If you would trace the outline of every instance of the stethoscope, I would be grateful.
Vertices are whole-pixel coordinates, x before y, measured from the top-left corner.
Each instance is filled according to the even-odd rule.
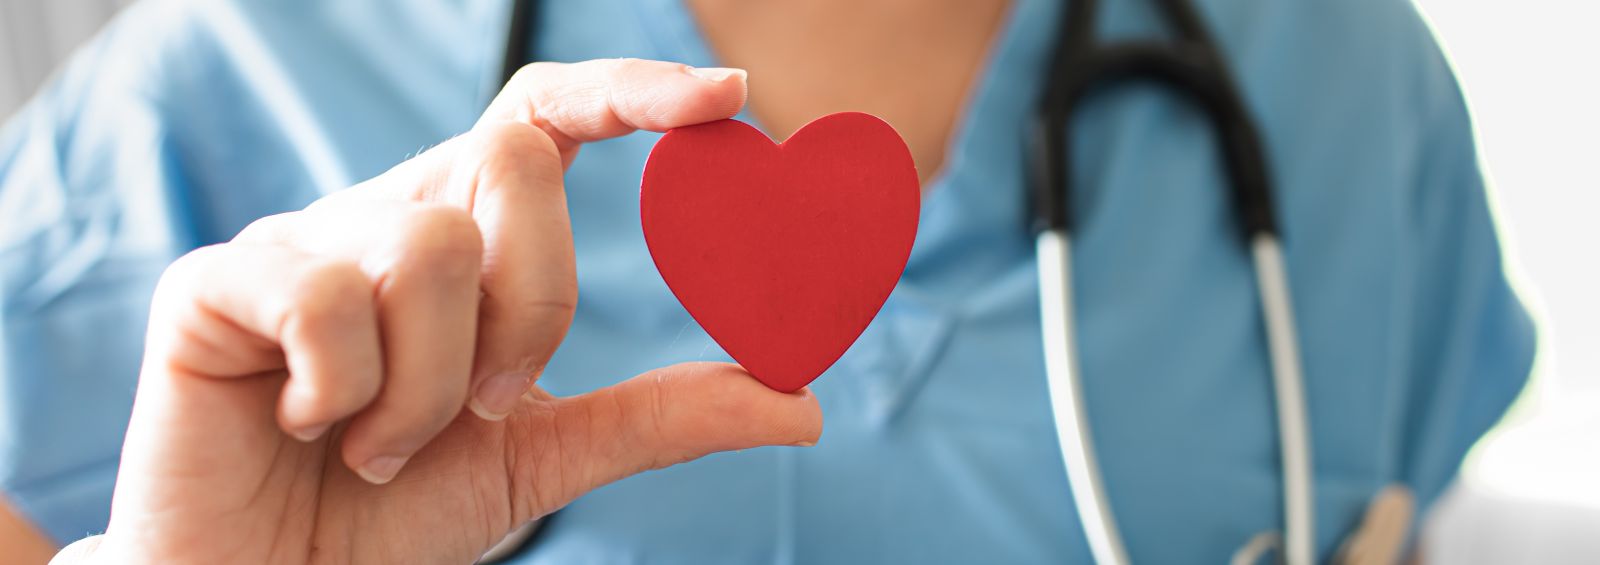
[[[1033,122],[1031,187],[1047,380],[1058,438],[1076,508],[1092,553],[1100,564],[1126,564],[1129,560],[1102,480],[1082,391],[1081,372],[1076,348],[1071,268],[1071,118],[1082,101],[1100,88],[1128,80],[1150,80],[1186,95],[1207,113],[1215,130],[1231,183],[1230,196],[1241,233],[1251,252],[1266,329],[1281,453],[1284,517],[1282,541],[1284,561],[1291,565],[1312,564],[1314,552],[1314,505],[1309,428],[1290,291],[1272,203],[1269,170],[1259,134],[1239,94],[1223,56],[1195,10],[1186,0],[1153,0],[1176,37],[1172,42],[1143,41],[1099,43],[1094,30],[1098,5],[1095,0],[1074,0],[1062,14],[1060,37],[1054,48],[1049,81]],[[1268,531],[1251,539],[1235,555],[1235,562],[1252,562],[1279,541]]]
[[[1175,42],[1137,41],[1099,43],[1095,31],[1097,0],[1073,0],[1062,14],[1061,33],[1053,51],[1050,77],[1032,126],[1031,153],[1032,229],[1036,235],[1044,352],[1050,402],[1072,495],[1091,551],[1097,563],[1122,565],[1130,562],[1100,472],[1084,401],[1074,332],[1070,232],[1072,227],[1070,142],[1071,120],[1078,105],[1098,88],[1127,80],[1153,80],[1189,97],[1209,115],[1217,133],[1231,182],[1231,198],[1243,236],[1252,254],[1266,329],[1275,394],[1283,479],[1284,532],[1280,539],[1285,563],[1307,565],[1313,562],[1314,538],[1311,452],[1300,359],[1283,254],[1272,209],[1269,171],[1259,134],[1239,95],[1225,61],[1197,13],[1186,0],[1153,0],[1176,35]],[[539,14],[532,0],[513,0],[505,45],[501,85],[531,58],[531,34]],[[1234,563],[1252,563],[1281,544],[1276,532],[1266,532],[1249,539],[1234,556]]]

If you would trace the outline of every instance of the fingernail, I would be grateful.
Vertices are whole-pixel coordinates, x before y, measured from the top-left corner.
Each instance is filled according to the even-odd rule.
[[[747,74],[745,70],[734,68],[705,68],[689,67],[686,72],[703,80],[714,82],[721,82],[735,76],[745,78]]]
[[[303,442],[310,442],[320,437],[331,427],[331,422],[302,428],[297,430],[290,431],[289,434],[297,440]]]
[[[381,485],[387,483],[392,480],[406,463],[408,458],[397,456],[378,456],[369,460],[357,469],[356,473],[369,483]]]
[[[790,445],[797,447],[812,447],[816,445],[814,441],[799,441]]]
[[[498,421],[503,419],[516,409],[522,396],[526,393],[531,383],[531,374],[523,372],[499,374],[488,378],[479,384],[473,399],[469,404],[469,408],[480,417],[490,421]]]

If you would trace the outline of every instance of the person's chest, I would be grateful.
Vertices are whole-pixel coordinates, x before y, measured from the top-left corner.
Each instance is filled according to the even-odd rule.
[[[1053,435],[1043,369],[1033,251],[1026,225],[1025,133],[1048,50],[1048,10],[1038,3],[1006,20],[1005,37],[982,63],[969,103],[954,120],[945,169],[926,189],[919,236],[905,276],[871,328],[813,387],[826,413],[827,431],[817,449],[800,452],[756,451],[714,457],[683,468],[632,478],[585,498],[556,517],[534,558],[555,562],[580,555],[625,561],[644,552],[670,561],[794,559],[798,561],[1041,561],[1085,552],[1074,530],[1071,502]],[[1097,423],[1116,437],[1103,455],[1120,479],[1113,487],[1139,525],[1170,515],[1208,516],[1214,525],[1200,529],[1231,544],[1264,524],[1277,499],[1270,482],[1234,482],[1218,488],[1218,474],[1256,469],[1273,448],[1264,354],[1255,333],[1248,268],[1223,218],[1209,152],[1175,143],[1163,146],[1161,155],[1180,168],[1131,183],[1125,176],[1149,172],[1142,164],[1102,158],[1116,173],[1096,181],[1111,192],[1086,251],[1082,343]],[[580,295],[578,319],[543,381],[555,392],[581,392],[672,362],[729,359],[677,303],[652,268],[638,223],[637,178],[655,135],[637,135],[584,148],[568,178],[578,252]],[[701,67],[722,64],[696,20],[670,2],[640,2],[647,46],[618,55],[670,59]],[[1196,496],[1200,484],[1233,501],[1235,519],[1219,519],[1211,496]],[[1162,105],[1135,109],[1133,119],[1095,126],[1091,134],[1145,120]],[[550,42],[547,47],[564,58],[579,59],[603,53]],[[1146,122],[1110,139],[1130,140],[1163,127]],[[1223,553],[1222,542],[1206,542],[1202,554]],[[1178,470],[1187,462],[1196,470],[1151,473],[1149,465]],[[1166,214],[1181,209],[1194,213],[1172,221]],[[1140,209],[1141,201],[1166,201],[1167,205]],[[1199,172],[1201,186],[1178,171]],[[1127,256],[1149,248],[1148,261]],[[1233,398],[1220,392],[1247,389]]]

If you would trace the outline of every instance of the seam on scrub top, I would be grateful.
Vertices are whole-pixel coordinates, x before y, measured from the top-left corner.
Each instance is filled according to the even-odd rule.
[[[931,327],[917,346],[906,356],[911,362],[903,367],[897,380],[901,383],[898,391],[880,423],[881,428],[895,425],[931,379],[933,370],[949,348],[949,342],[954,333],[955,320],[953,313],[936,307],[929,307]]]

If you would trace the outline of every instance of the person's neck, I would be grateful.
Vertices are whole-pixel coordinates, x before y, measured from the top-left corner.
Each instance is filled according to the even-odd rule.
[[[776,0],[690,0],[686,1],[722,64],[750,70],[750,110],[767,132],[782,140],[810,120],[829,113],[848,110],[870,112],[890,122],[908,142],[924,182],[936,175],[943,163],[946,149],[1006,12],[1007,0],[815,0],[800,2]]]

